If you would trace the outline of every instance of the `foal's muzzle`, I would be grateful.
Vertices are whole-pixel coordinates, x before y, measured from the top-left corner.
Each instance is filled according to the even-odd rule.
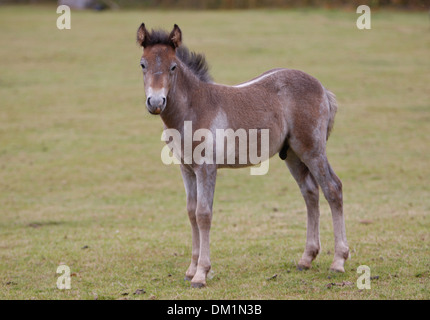
[[[159,114],[164,110],[167,101],[165,96],[150,96],[149,98],[148,96],[146,103],[148,111],[152,114]]]

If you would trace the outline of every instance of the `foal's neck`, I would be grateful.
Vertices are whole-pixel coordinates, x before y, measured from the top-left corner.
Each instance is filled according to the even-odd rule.
[[[199,92],[205,88],[207,84],[199,79],[198,77],[191,72],[185,64],[180,61],[178,63],[179,67],[176,74],[175,78],[172,83],[167,99],[167,105],[161,116],[164,123],[167,128],[174,128],[181,131],[184,125],[184,121],[194,121],[195,113],[191,108],[199,103],[195,100],[200,100],[197,96]]]

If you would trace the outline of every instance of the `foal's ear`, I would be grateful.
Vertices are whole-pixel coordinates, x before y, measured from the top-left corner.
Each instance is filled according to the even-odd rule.
[[[142,23],[138,29],[137,32],[137,40],[136,40],[139,45],[145,48],[150,39],[149,34],[146,28],[144,23]]]
[[[176,23],[170,35],[169,36],[170,42],[171,40],[172,45],[175,49],[181,45],[182,43],[182,33],[180,29]]]

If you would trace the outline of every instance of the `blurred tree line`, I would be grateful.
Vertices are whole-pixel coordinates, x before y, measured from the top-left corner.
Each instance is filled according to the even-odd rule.
[[[355,8],[360,5],[368,5],[372,8],[388,7],[402,9],[413,9],[430,10],[430,0],[91,0],[95,3],[102,3],[109,7],[123,8],[140,7],[154,8],[158,7],[165,8],[207,9],[242,9],[265,8],[283,8],[306,7],[314,7],[333,8],[344,7]],[[0,0],[0,4],[5,3],[56,3],[58,0]]]

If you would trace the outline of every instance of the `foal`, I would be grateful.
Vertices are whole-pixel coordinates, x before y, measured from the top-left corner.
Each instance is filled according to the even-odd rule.
[[[176,24],[170,34],[163,31],[148,31],[142,23],[137,32],[137,43],[144,48],[140,63],[143,71],[147,110],[152,114],[159,114],[164,124],[165,129],[176,129],[181,135],[182,147],[186,138],[184,134],[184,123],[192,120],[193,132],[204,128],[215,134],[218,129],[246,130],[257,129],[268,129],[270,134],[268,145],[269,158],[277,153],[286,163],[301,190],[307,209],[307,238],[305,250],[298,264],[298,269],[308,269],[320,250],[319,227],[319,185],[331,208],[334,229],[335,251],[331,270],[344,272],[344,262],[349,256],[343,213],[342,184],[329,164],[326,154],[326,142],[333,125],[337,106],[334,94],[323,87],[319,81],[303,72],[289,69],[277,69],[271,70],[254,79],[236,86],[228,86],[213,83],[208,73],[208,68],[203,55],[191,53],[182,45],[182,32]],[[205,162],[201,163],[184,161],[184,149],[180,147],[173,152],[180,160],[180,166],[186,191],[188,214],[192,229],[192,253],[191,262],[184,279],[190,280],[193,287],[205,287],[207,274],[211,268],[209,248],[209,238],[217,168],[246,166],[251,164]],[[213,150],[213,158],[222,151],[226,158],[228,153],[214,143]],[[239,152],[237,147],[234,151],[235,160],[239,159]],[[191,141],[193,150],[196,146],[196,141]]]

